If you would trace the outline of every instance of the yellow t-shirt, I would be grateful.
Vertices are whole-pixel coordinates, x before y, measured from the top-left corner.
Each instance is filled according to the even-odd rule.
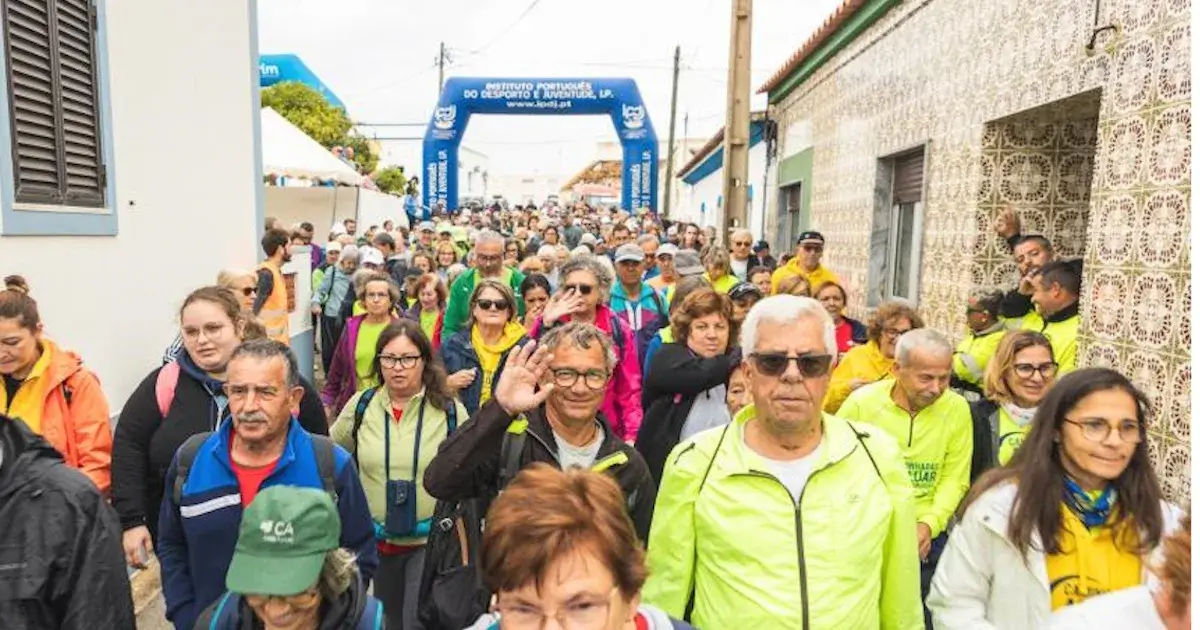
[[[1114,535],[1136,536],[1133,529],[1125,524],[1114,527],[1111,520],[1109,524],[1089,530],[1064,503],[1061,508],[1064,531],[1061,538],[1063,553],[1046,555],[1046,566],[1051,592],[1051,609],[1055,610],[1079,603],[1091,597],[1139,585],[1142,581],[1142,562],[1138,554],[1124,550],[1115,543]],[[1134,546],[1127,543],[1126,548]]]
[[[435,326],[440,312],[428,310],[422,310],[420,313],[420,325],[422,330],[428,338],[432,341],[435,331]]]
[[[1022,426],[1013,420],[1004,408],[1000,407],[997,411],[998,415],[998,447],[997,458],[999,465],[1004,465],[1008,462],[1023,443],[1032,427],[1032,423]]]
[[[390,322],[386,321],[376,324],[369,323],[365,321],[360,326],[355,348],[355,366],[357,378],[357,390],[361,391],[379,385],[373,373],[373,364],[376,353],[376,348],[380,335]]]

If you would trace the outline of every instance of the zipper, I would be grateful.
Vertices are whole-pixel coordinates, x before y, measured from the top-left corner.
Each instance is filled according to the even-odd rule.
[[[916,415],[909,412],[909,430],[908,434],[907,447],[911,447],[912,445],[914,431],[915,419]]]
[[[809,626],[809,609],[805,554],[803,537],[802,506],[803,497],[812,478],[819,471],[815,470],[809,475],[809,481],[802,490],[798,501],[793,501],[790,491],[775,475],[751,469],[747,474],[754,477],[772,480],[785,491],[794,508],[795,530],[796,530],[800,593],[802,604],[802,624],[801,628],[807,630]]]

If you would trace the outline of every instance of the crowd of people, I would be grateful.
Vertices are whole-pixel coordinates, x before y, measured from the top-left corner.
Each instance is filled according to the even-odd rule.
[[[823,263],[827,239],[811,229],[777,259],[768,243],[739,228],[719,240],[714,229],[627,211],[580,206],[440,212],[410,229],[339,222],[320,246],[313,225],[265,222],[259,268],[221,270],[214,285],[194,289],[178,309],[179,332],[109,425],[109,403],[83,359],[49,338],[29,282],[11,275],[0,298],[0,523],[0,623],[3,628],[134,628],[128,568],[160,568],[168,620],[177,628],[516,630],[553,626],[571,629],[886,628],[1086,628],[1122,618],[1121,627],[1190,628],[1190,533],[1186,513],[1163,500],[1145,439],[1150,403],[1124,374],[1075,365],[1082,263],[1058,258],[1044,236],[1022,235],[1015,213],[1004,213],[995,229],[1010,244],[1021,278],[1016,287],[979,287],[969,295],[960,343],[926,326],[917,306],[898,299],[849,310],[853,290]],[[307,380],[289,343],[286,266],[294,245],[310,245],[317,382]]]

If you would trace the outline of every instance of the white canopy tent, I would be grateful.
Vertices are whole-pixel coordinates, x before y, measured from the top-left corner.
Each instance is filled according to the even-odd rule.
[[[327,180],[332,179],[340,183],[353,186],[361,185],[363,177],[271,108],[261,108],[262,160],[264,174]]]

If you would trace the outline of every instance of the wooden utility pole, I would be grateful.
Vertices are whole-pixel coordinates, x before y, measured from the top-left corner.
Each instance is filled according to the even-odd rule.
[[[444,86],[444,70],[446,58],[446,51],[444,42],[440,42],[440,46],[438,60],[438,97],[440,100],[441,93]]]
[[[718,242],[726,243],[730,228],[746,226],[749,134],[750,130],[750,105],[751,31],[752,0],[731,0],[732,8],[727,105],[724,140],[723,199],[722,207],[718,209]]]
[[[661,216],[670,217],[672,193],[675,183],[674,163],[675,145],[675,126],[677,107],[677,98],[680,67],[681,50],[679,44],[675,48],[669,130],[668,135],[668,151],[666,159],[666,183],[663,204],[661,210]]]

